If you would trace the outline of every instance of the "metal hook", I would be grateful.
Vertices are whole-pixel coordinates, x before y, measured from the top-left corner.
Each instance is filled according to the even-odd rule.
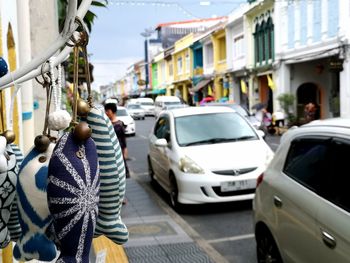
[[[37,78],[39,77],[35,77],[35,80],[41,85],[45,88],[45,87],[49,86],[52,82],[52,77],[51,75],[44,72],[44,69],[45,65],[49,63],[49,61],[46,61],[42,64],[41,69],[41,76],[43,80],[42,82]]]

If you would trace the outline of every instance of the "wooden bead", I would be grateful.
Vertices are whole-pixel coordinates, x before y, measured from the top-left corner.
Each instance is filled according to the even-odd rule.
[[[7,144],[10,144],[14,142],[16,137],[15,133],[14,132],[10,130],[6,130],[2,135],[3,136],[6,138],[7,142]]]
[[[83,117],[87,116],[90,110],[89,104],[85,101],[81,99],[78,99],[77,104],[77,115],[81,117]]]
[[[74,138],[80,142],[82,142],[86,140],[91,137],[91,133],[92,133],[91,129],[87,123],[85,122],[81,122],[77,125],[76,125],[73,132]]]
[[[36,150],[40,152],[41,153],[46,151],[50,144],[50,140],[48,136],[44,135],[39,135],[35,137],[34,143]]]

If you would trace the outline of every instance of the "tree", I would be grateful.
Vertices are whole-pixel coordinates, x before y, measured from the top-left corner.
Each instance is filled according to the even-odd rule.
[[[66,20],[66,14],[68,3],[69,0],[57,0],[58,10],[59,25],[60,31],[63,29],[65,18]],[[84,18],[84,21],[90,32],[91,32],[92,26],[95,18],[97,17],[96,14],[89,10],[86,14]],[[108,0],[99,0],[97,1],[92,1],[92,6],[101,7],[107,7],[108,3]],[[83,0],[78,0],[78,5],[80,5],[82,1]]]

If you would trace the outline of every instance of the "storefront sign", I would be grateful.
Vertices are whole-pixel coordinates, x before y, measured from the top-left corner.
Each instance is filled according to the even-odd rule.
[[[329,71],[338,72],[342,71],[343,69],[343,59],[335,58],[331,58],[329,61]]]

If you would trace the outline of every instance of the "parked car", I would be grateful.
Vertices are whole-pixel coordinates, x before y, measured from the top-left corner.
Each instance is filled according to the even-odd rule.
[[[224,106],[229,107],[233,109],[246,118],[256,129],[260,129],[261,125],[261,121],[260,121],[253,115],[244,107],[236,103],[214,102],[209,102],[211,103],[202,104],[205,106]]]
[[[175,96],[157,96],[155,100],[155,117],[158,117],[160,112],[165,109],[166,106],[173,105],[180,105],[182,104],[180,98],[179,98]]]
[[[128,135],[135,135],[136,133],[136,128],[134,119],[132,118],[128,112],[125,107],[119,106],[117,108],[117,118],[123,122],[125,126],[125,134]]]
[[[141,106],[140,104],[128,104],[127,106],[127,110],[130,115],[133,119],[145,119],[145,111]]]
[[[216,107],[190,107],[174,109],[161,112],[149,137],[149,147],[148,160],[149,174],[153,182],[158,182],[170,195],[171,205],[176,209],[185,204],[213,203],[246,200],[251,200],[254,196],[256,178],[262,173],[273,156],[273,152],[263,139],[262,133],[256,130],[239,114],[232,109],[225,107]]]
[[[152,98],[138,98],[136,101],[136,103],[140,104],[141,106],[145,111],[145,115],[155,116],[155,106],[154,102]]]
[[[260,175],[257,181],[257,188],[255,198],[253,203],[255,232],[257,247],[258,262],[316,262],[320,263],[327,262],[350,262],[350,202],[349,193],[350,177],[347,172],[349,168],[348,164],[350,149],[350,119],[333,118],[328,120],[315,121],[303,126],[290,129],[282,136],[280,145],[274,157],[266,171]]]

